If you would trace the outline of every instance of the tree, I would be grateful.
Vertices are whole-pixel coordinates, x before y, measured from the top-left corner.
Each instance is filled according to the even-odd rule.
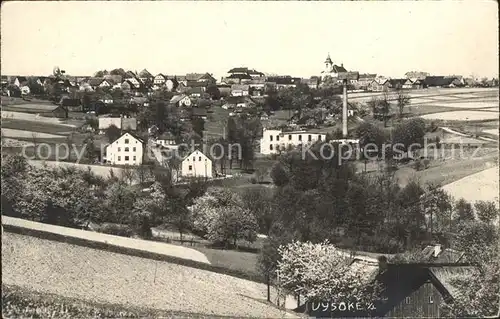
[[[475,210],[477,215],[479,219],[480,220],[486,223],[490,223],[497,219],[499,215],[499,211],[496,206],[494,202],[490,201],[477,201],[474,205]]]
[[[226,206],[220,208],[212,221],[209,225],[208,232],[208,238],[213,241],[223,243],[227,246],[232,242],[233,246],[237,248],[237,240],[244,240],[248,242],[254,242],[257,237],[258,226],[255,218],[250,211],[241,207],[233,206]]]
[[[209,85],[206,89],[206,94],[207,92],[210,96],[212,100],[219,100],[221,96],[221,95],[220,91],[216,85]]]
[[[258,187],[260,188],[249,188],[244,190],[241,196],[243,207],[248,210],[256,217],[259,228],[259,232],[263,234],[269,235],[272,226],[275,221],[276,217],[273,213],[275,213],[272,207],[272,192],[269,192],[267,189]]]
[[[102,219],[103,222],[111,222],[116,223],[129,224],[133,215],[135,202],[137,194],[128,187],[125,183],[118,181],[107,187],[105,191],[105,202],[104,200],[105,213]]]
[[[117,127],[114,125],[110,125],[109,127],[105,129],[105,134],[110,144],[117,140],[121,135],[121,130]]]
[[[278,269],[280,276],[280,286],[288,291],[298,292],[309,300],[318,300],[322,301],[337,300],[355,300],[359,302],[372,302],[372,293],[369,288],[375,287],[365,282],[366,274],[364,274],[362,269],[354,269],[350,267],[351,259],[333,246],[326,242],[315,244],[308,242],[294,242],[279,248],[281,259],[278,263]]]
[[[288,176],[284,168],[283,169],[283,165],[278,162],[272,166],[272,168],[270,174],[271,178],[276,186],[283,186],[287,184],[288,184],[289,180]]]
[[[96,159],[96,151],[98,151],[95,146],[94,141],[94,137],[92,133],[89,133],[85,138],[83,142],[84,144],[84,157],[89,163],[93,163]]]
[[[120,180],[121,180],[129,185],[131,185],[134,180],[135,174],[133,168],[127,165],[121,169],[120,172],[120,177],[119,175]]]
[[[384,122],[384,127],[387,127],[387,121],[390,115],[391,111],[390,102],[389,103],[390,98],[388,92],[384,91],[381,98],[374,97],[370,100],[367,102],[370,107],[371,108],[374,115],[374,118],[378,118],[382,117],[382,118]]]
[[[400,119],[401,118],[403,118],[404,108],[406,106],[410,104],[410,97],[402,90],[398,89],[396,92],[396,100],[399,112]]]
[[[360,147],[364,150],[368,146],[370,147],[365,151],[366,155],[371,155],[367,152],[370,150],[377,154],[380,154],[383,145],[385,141],[385,135],[383,131],[378,127],[368,122],[362,122],[356,129],[356,134],[360,140]]]
[[[425,121],[421,118],[413,118],[404,121],[396,126],[392,131],[393,150],[397,145],[402,146],[401,150],[408,151],[410,146],[410,145],[414,144],[413,150],[421,148],[423,145],[423,139],[425,135]]]
[[[460,223],[461,222],[466,222],[471,221],[475,219],[474,214],[474,212],[471,204],[464,199],[462,198],[455,203],[455,220]]]
[[[135,169],[135,178],[140,182],[138,183],[143,184],[150,176],[150,171],[148,167],[143,165],[138,165]]]

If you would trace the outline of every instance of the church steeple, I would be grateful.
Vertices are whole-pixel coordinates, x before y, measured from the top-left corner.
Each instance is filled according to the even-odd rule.
[[[325,64],[331,64],[329,65],[333,64],[333,63],[330,57],[330,56],[329,52],[325,61]]]
[[[327,73],[331,72],[333,65],[333,63],[330,57],[330,56],[329,52],[325,61],[325,68],[324,72]]]

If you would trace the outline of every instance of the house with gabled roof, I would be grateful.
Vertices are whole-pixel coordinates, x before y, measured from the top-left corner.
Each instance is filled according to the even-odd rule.
[[[180,172],[182,177],[199,177],[212,178],[213,174],[213,168],[212,161],[209,157],[199,150],[195,150],[183,159],[181,165],[181,170]]]
[[[378,78],[373,80],[369,83],[368,88],[369,91],[378,92],[382,92],[388,90],[391,86],[389,80],[385,78]]]
[[[129,132],[126,132],[121,136],[106,147],[106,152],[105,161],[113,165],[132,165],[130,166],[140,165],[143,163],[146,145],[145,141]]]
[[[180,95],[175,95],[171,98],[170,103],[170,104],[175,106],[180,107],[184,106],[189,107],[192,105],[192,101],[190,97],[184,94],[178,94]]]
[[[159,86],[160,86],[164,85],[167,80],[167,77],[161,73],[160,73],[154,77],[153,81],[154,85]]]
[[[155,78],[154,77],[147,69],[143,69],[140,73],[139,71],[138,77],[143,83],[147,81],[150,81]]]
[[[328,303],[328,307],[317,307],[322,304],[320,300],[302,304],[293,311],[297,312],[306,313],[310,316],[318,318],[363,317],[414,318],[438,318],[445,317],[441,310],[444,303],[452,303],[461,293],[461,288],[453,284],[453,280],[457,275],[472,276],[476,273],[477,269],[469,264],[445,263],[417,263],[397,264],[387,263],[382,256],[378,262],[352,260],[351,267],[354,271],[358,269],[361,276],[360,280],[367,284],[373,283],[379,285],[381,291],[372,301],[364,302],[358,302],[354,300],[337,300]]]

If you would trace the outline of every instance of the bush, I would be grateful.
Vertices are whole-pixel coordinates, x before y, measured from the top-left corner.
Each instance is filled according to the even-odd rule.
[[[255,177],[251,177],[250,180],[251,183],[253,184],[257,184],[257,179]]]
[[[105,224],[98,227],[97,227],[96,231],[99,232],[103,233],[108,234],[125,237],[131,237],[134,233],[132,229],[127,225],[113,224]]]
[[[430,164],[430,160],[428,159],[424,159],[423,162],[423,164],[426,170],[428,168]]]
[[[413,165],[415,170],[418,171],[420,171],[422,168],[422,163],[420,159],[419,159],[415,161],[414,165]]]

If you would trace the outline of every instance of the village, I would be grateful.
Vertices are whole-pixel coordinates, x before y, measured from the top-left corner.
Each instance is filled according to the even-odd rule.
[[[434,22],[419,27],[421,33],[408,36],[419,17],[433,13],[399,8],[391,2],[397,15],[381,10],[376,15],[337,4],[222,3],[196,4],[159,2],[154,4],[110,2],[95,4],[82,2],[80,10],[77,4],[45,3],[50,12],[66,12],[48,20],[45,10],[14,10],[16,3],[3,7],[1,97],[2,317],[7,318],[408,318],[496,317],[500,311],[498,250],[500,213],[499,196],[499,79],[484,39],[493,28],[473,4],[436,9]],[[14,16],[40,26],[19,43]],[[471,28],[448,29],[459,13],[482,20]],[[97,21],[114,20],[113,28],[83,24],[80,16]],[[331,32],[332,14],[338,25],[349,25],[347,32]],[[400,34],[380,21],[399,21]],[[44,53],[37,60],[25,58],[35,48]],[[255,22],[272,21],[279,15],[283,21],[270,27]],[[102,7],[114,8],[109,16]],[[84,29],[76,42],[73,35]]]

